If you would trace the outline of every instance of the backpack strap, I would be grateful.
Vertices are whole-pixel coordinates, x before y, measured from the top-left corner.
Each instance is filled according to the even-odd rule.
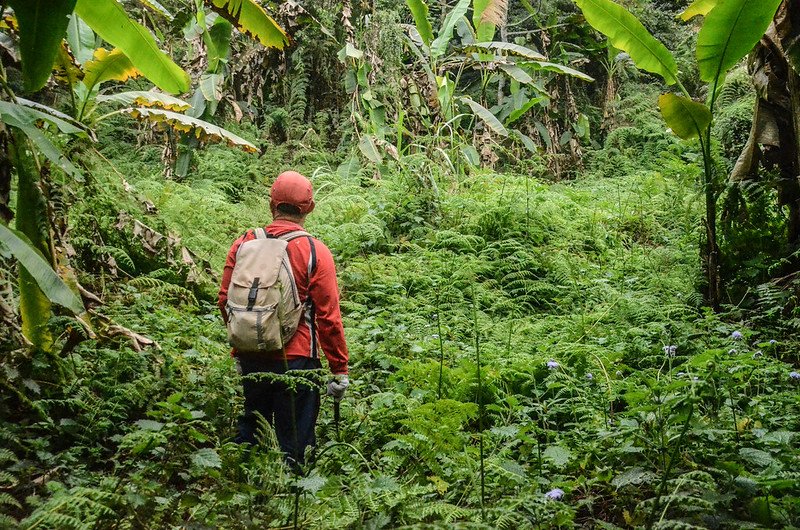
[[[311,347],[310,356],[313,360],[318,357],[316,334],[315,307],[310,295],[310,283],[312,275],[316,268],[317,262],[316,250],[312,235],[308,234],[305,234],[308,239],[310,250],[308,265],[308,273],[309,285],[307,295],[308,312],[307,317],[310,333],[310,341]]]
[[[302,230],[297,230],[289,232],[277,237],[277,238],[288,242],[292,240],[302,236],[311,237],[309,233]]]
[[[254,230],[254,234],[256,239],[268,239],[272,238],[272,236],[266,232],[265,228],[264,227],[260,227]]]

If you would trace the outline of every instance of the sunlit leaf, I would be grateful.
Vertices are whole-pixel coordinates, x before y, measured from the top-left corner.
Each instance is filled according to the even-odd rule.
[[[636,17],[620,5],[608,0],[575,0],[590,25],[606,36],[614,47],[628,53],[638,68],[660,75],[669,86],[677,82],[677,64],[671,52],[659,41],[653,37]]]
[[[683,139],[688,139],[701,136],[711,123],[712,118],[710,110],[703,104],[668,92],[659,97],[658,104],[664,119],[667,124],[677,136]]]
[[[700,74],[702,80],[716,85],[727,72],[732,67],[757,44],[769,26],[781,0],[723,0],[707,14],[697,39],[697,57]]]
[[[103,48],[98,48],[94,53],[93,59],[84,65],[84,74],[83,83],[90,92],[98,85],[106,81],[115,80],[123,82],[139,75],[139,72],[134,66],[126,55],[119,48],[109,51]]]
[[[162,90],[175,94],[187,92],[191,83],[188,76],[170,57],[160,50],[153,36],[147,28],[129,18],[120,3],[115,0],[78,0],[75,11],[101,38],[122,51],[140,72]]]
[[[424,0],[405,0],[411,12],[414,19],[416,28],[424,44],[430,45],[434,38],[433,31],[428,15],[428,7]]]
[[[720,0],[696,0],[691,4],[682,12],[678,15],[683,21],[687,21],[696,16],[705,16],[715,7]]]
[[[282,27],[258,4],[253,0],[205,0],[206,5],[233,24],[238,30],[256,40],[266,47],[282,49],[290,42],[288,36]]]

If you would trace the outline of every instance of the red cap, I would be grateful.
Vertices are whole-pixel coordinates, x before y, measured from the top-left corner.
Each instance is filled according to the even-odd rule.
[[[274,208],[281,204],[287,204],[295,206],[304,214],[310,213],[314,208],[313,192],[312,183],[305,177],[301,174],[295,171],[287,171],[280,174],[272,185],[270,203]]]

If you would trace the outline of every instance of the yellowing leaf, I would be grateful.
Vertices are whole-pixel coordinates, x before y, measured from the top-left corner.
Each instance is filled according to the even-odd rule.
[[[213,142],[224,143],[231,147],[237,147],[247,152],[258,153],[259,149],[253,144],[233,133],[208,122],[170,111],[156,108],[136,107],[123,111],[138,119],[169,127],[176,131],[190,134],[202,142]]]
[[[711,123],[712,117],[710,110],[704,104],[670,93],[662,95],[657,102],[664,119],[667,124],[677,136],[685,140],[701,136]]]
[[[120,50],[116,48],[110,52],[102,47],[95,50],[93,59],[85,64],[83,82],[87,89],[91,92],[95,86],[100,84],[106,81],[115,80],[124,82],[131,78],[136,77],[140,75],[139,71],[135,68],[128,57]]]
[[[696,16],[705,16],[715,7],[719,0],[695,0],[692,4],[687,7],[683,12],[678,15],[683,21],[687,21]]]
[[[140,72],[162,90],[175,94],[188,91],[190,84],[189,77],[168,55],[161,51],[150,30],[128,17],[121,3],[116,0],[78,0],[75,7],[75,13],[79,16],[105,41],[121,50],[127,56]]]
[[[230,22],[239,30],[267,47],[282,49],[289,43],[289,37],[280,25],[258,4],[253,0],[204,0],[211,9]]]
[[[99,95],[96,100],[100,103],[121,103],[127,105],[136,105],[146,107],[156,107],[178,112],[182,112],[191,108],[191,104],[183,100],[167,94],[151,91],[128,91],[107,95]]]

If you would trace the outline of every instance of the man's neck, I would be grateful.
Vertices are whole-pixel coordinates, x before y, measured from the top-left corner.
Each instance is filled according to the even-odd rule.
[[[288,216],[278,215],[273,218],[273,221],[285,221],[294,223],[302,227],[304,227],[305,218],[300,218]]]

